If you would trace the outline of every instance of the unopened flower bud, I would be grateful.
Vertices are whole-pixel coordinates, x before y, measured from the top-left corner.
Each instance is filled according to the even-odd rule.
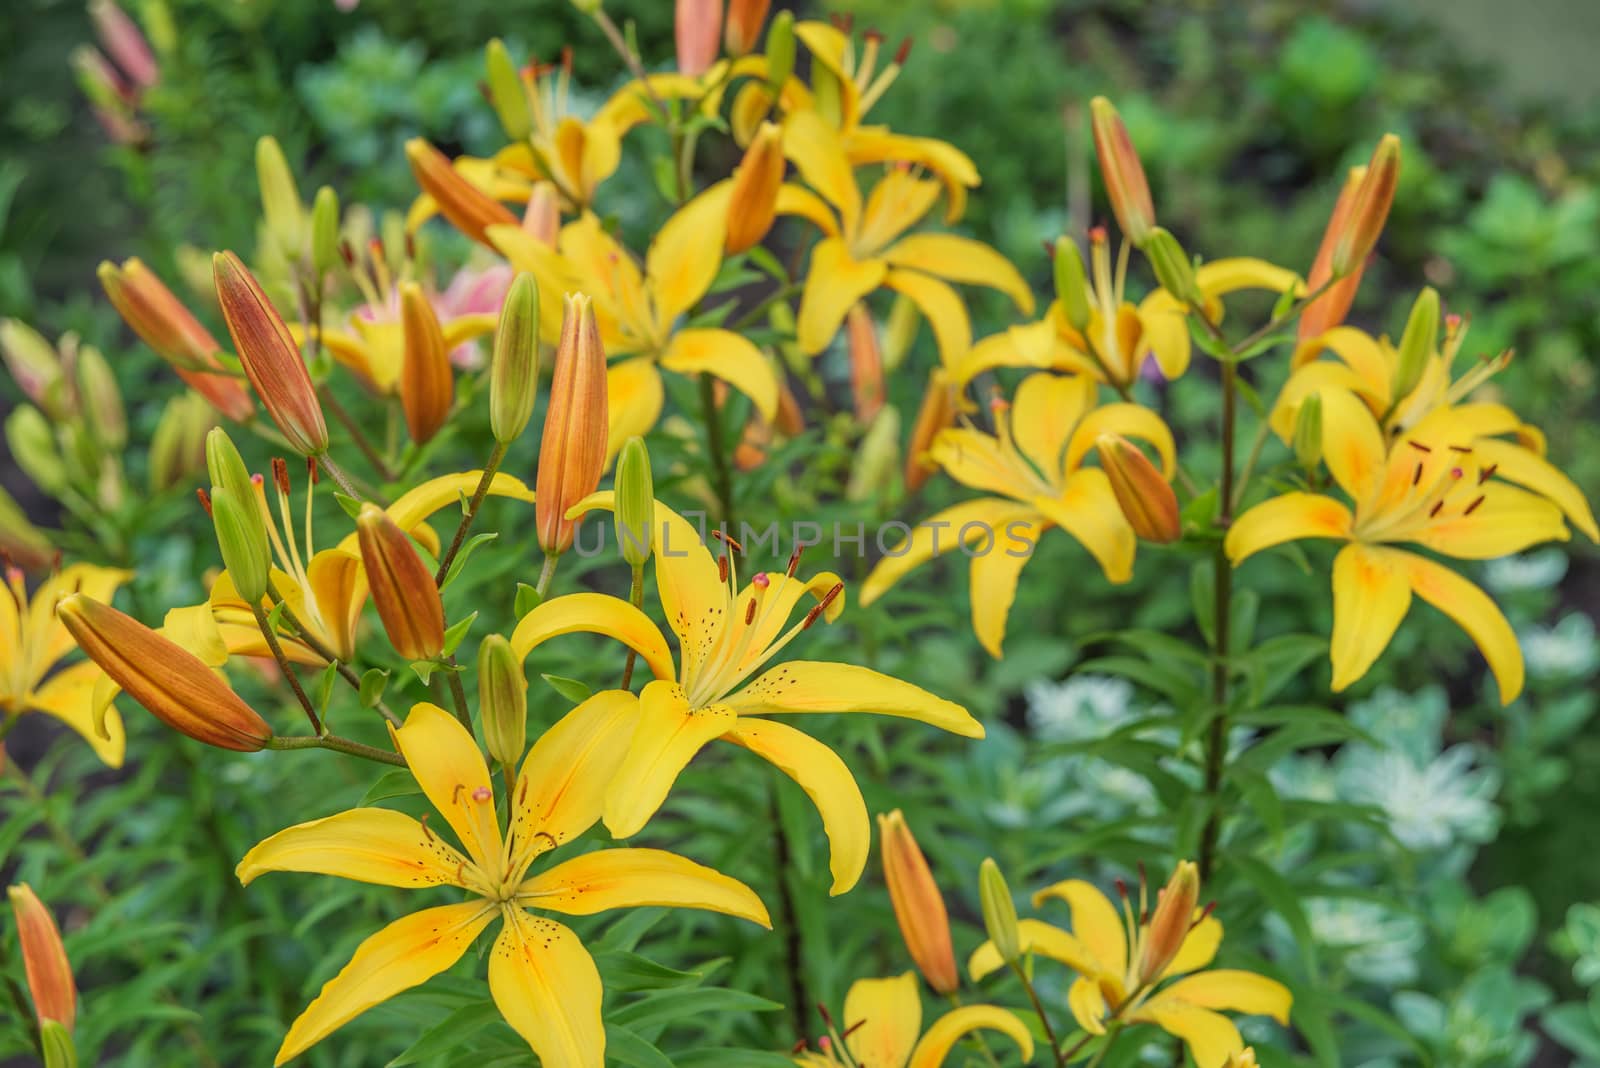
[[[454,402],[454,380],[447,347],[439,321],[427,296],[418,283],[406,282],[400,288],[404,347],[399,389],[401,404],[410,437],[418,445],[424,444],[432,439],[447,420]]]
[[[399,654],[409,660],[424,660],[438,656],[443,649],[445,628],[442,602],[431,571],[424,562],[409,538],[382,508],[367,502],[357,517],[358,543],[372,597],[389,640]]]
[[[757,43],[772,0],[729,0],[724,36],[724,43],[727,53],[734,58],[743,56],[753,50]]]
[[[26,882],[8,887],[8,897],[15,921],[27,985],[33,1000],[37,1020],[41,1023],[54,1022],[70,1032],[75,1025],[77,992],[69,961],[57,926],[49,911]]]
[[[62,492],[68,484],[68,472],[49,421],[39,410],[29,405],[19,405],[7,418],[5,424],[5,439],[14,462],[41,489],[53,496]]]
[[[899,442],[900,422],[898,410],[892,406],[882,406],[873,419],[866,433],[858,444],[845,493],[847,500],[858,502],[879,499],[889,491],[900,464]]]
[[[1144,540],[1163,544],[1177,541],[1181,536],[1181,527],[1176,497],[1168,481],[1140,449],[1121,436],[1107,433],[1100,436],[1096,443],[1097,452],[1120,508],[1136,535]]]
[[[252,386],[280,430],[297,452],[307,456],[321,455],[328,448],[328,432],[311,377],[290,332],[252,274],[234,253],[227,251],[214,254],[213,269],[218,301],[244,371]]]
[[[979,886],[982,915],[987,934],[1004,962],[1015,965],[1021,958],[1022,952],[1019,926],[1014,902],[1005,879],[993,858],[986,858],[980,867]]]
[[[556,248],[561,228],[559,191],[552,181],[542,180],[535,182],[523,215],[522,229],[542,244],[550,248]]]
[[[858,302],[850,308],[846,319],[847,342],[852,390],[856,418],[864,423],[871,421],[884,404],[884,378],[882,357],[875,324],[871,314],[864,304]]]
[[[89,13],[101,45],[129,80],[142,89],[151,87],[159,81],[159,67],[140,28],[113,0],[90,0]]]
[[[266,594],[270,564],[270,552],[260,508],[250,487],[238,492],[222,486],[213,486],[210,496],[210,510],[224,566],[241,598],[248,603],[259,603]]]
[[[0,319],[0,358],[23,394],[53,418],[62,419],[67,413],[66,383],[60,358],[55,347],[30,326],[16,319]]]
[[[649,559],[653,549],[654,515],[654,487],[648,451],[642,438],[635,436],[624,444],[618,456],[615,481],[616,490],[614,508],[615,531],[623,557],[636,571]]]
[[[793,72],[796,55],[793,13],[785,7],[774,17],[767,32],[765,53],[767,62],[769,91],[776,97]]]
[[[139,0],[139,16],[147,37],[159,56],[166,57],[176,50],[178,42],[177,30],[167,0]]]
[[[217,426],[207,433],[205,441],[205,461],[211,482],[214,487],[227,489],[242,497],[252,486],[251,476],[238,450],[225,430]]]
[[[1334,276],[1344,276],[1363,264],[1376,244],[1386,222],[1398,181],[1401,157],[1401,142],[1396,135],[1386,133],[1375,150],[1360,185],[1355,192],[1347,220],[1333,247],[1330,264]]]
[[[1302,401],[1296,413],[1293,436],[1293,449],[1297,463],[1308,472],[1317,468],[1321,461],[1323,434],[1322,402],[1320,394],[1311,394]]]
[[[697,77],[706,72],[716,59],[720,43],[723,0],[675,0],[675,39],[678,71],[688,77]]]
[[[274,735],[268,725],[212,669],[192,653],[116,609],[74,593],[57,604],[57,614],[80,647],[122,690],[172,729],[214,747],[238,751],[255,751],[264,748]],[[102,723],[96,729],[104,736]]]
[[[1163,228],[1153,227],[1147,234],[1141,249],[1147,257],[1160,285],[1175,298],[1204,313],[1204,298],[1199,288],[1192,261],[1174,237]]]
[[[947,996],[956,993],[960,981],[954,956],[947,908],[927,862],[900,810],[878,816],[881,859],[893,910],[905,944],[918,969],[934,992]]]
[[[488,244],[487,227],[500,224],[515,226],[519,221],[507,208],[471,183],[454,169],[446,157],[425,140],[418,138],[406,142],[405,150],[412,172],[422,191],[432,197],[444,218],[463,233],[481,243]]]
[[[566,511],[597,488],[606,460],[608,428],[606,362],[589,296],[581,294],[566,295],[561,335],[556,352],[548,407],[542,434],[536,482],[536,521],[539,544],[546,554],[561,553],[572,543],[574,523],[566,518]]]
[[[504,42],[498,38],[492,38],[485,47],[486,78],[489,98],[508,140],[519,142],[527,138],[532,127],[527,95],[516,66]]]
[[[298,262],[306,249],[306,213],[294,177],[280,145],[274,137],[268,135],[258,138],[255,157],[258,181],[266,230],[284,256],[292,263]]]
[[[30,522],[19,504],[4,488],[0,486],[0,549],[10,556],[15,564],[23,568],[32,569],[42,567],[52,559],[56,551],[50,540]],[[3,749],[0,749],[0,760],[3,760]]]
[[[1100,96],[1091,100],[1091,121],[1094,143],[1107,194],[1118,223],[1124,234],[1136,247],[1143,247],[1155,224],[1155,215],[1149,187],[1139,156],[1115,107],[1107,98]]]
[[[213,410],[199,394],[186,391],[168,401],[152,435],[149,462],[149,479],[152,492],[160,493],[186,481],[206,463],[206,435],[216,422]]]
[[[526,746],[527,683],[522,661],[515,653],[509,641],[501,635],[491,634],[480,644],[478,662],[479,708],[485,747],[492,758],[502,764],[513,767],[520,761]]]
[[[956,416],[956,395],[943,368],[936,366],[932,371],[913,426],[906,457],[905,481],[908,492],[917,491],[939,466],[927,459],[926,455],[938,433],[953,424]]]
[[[882,342],[882,364],[886,374],[895,372],[902,364],[914,345],[921,323],[921,314],[915,302],[903,294],[898,294],[891,307],[885,327]]]
[[[1147,931],[1142,955],[1138,967],[1141,986],[1151,984],[1159,980],[1180,950],[1192,927],[1200,889],[1198,868],[1192,861],[1181,861],[1161,892]]]
[[[1302,310],[1296,336],[1302,340],[1319,336],[1326,331],[1343,323],[1357,293],[1365,266],[1364,261],[1356,264],[1348,273],[1334,280],[1332,261],[1334,249],[1347,226],[1357,193],[1363,184],[1367,170],[1364,166],[1350,169],[1337,198],[1306,281],[1307,293],[1320,293]]]
[[[727,211],[725,250],[730,255],[745,251],[759,243],[769,231],[775,218],[777,201],[785,170],[781,131],[777,123],[765,122],[759,128],[735,174]]]
[[[1090,319],[1090,305],[1087,278],[1081,253],[1075,241],[1063,234],[1055,243],[1053,251],[1053,264],[1055,288],[1062,312],[1070,326],[1081,332],[1087,327]]]
[[[321,186],[314,198],[311,215],[311,251],[313,268],[321,275],[325,275],[335,269],[340,259],[339,246],[341,238],[340,231],[340,203],[336,192],[331,186]]]
[[[492,352],[489,397],[492,433],[497,443],[506,444],[520,436],[530,420],[536,403],[539,380],[539,298],[537,286],[531,274],[519,273],[508,288],[501,310]]]
[[[1398,351],[1391,386],[1392,402],[1398,404],[1412,392],[1420,381],[1434,352],[1438,337],[1441,310],[1439,294],[1431,287],[1424,287],[1411,309]]]
[[[79,348],[76,359],[78,395],[89,431],[98,445],[109,453],[120,453],[127,443],[127,421],[121,393],[110,365],[96,348],[86,345]]]

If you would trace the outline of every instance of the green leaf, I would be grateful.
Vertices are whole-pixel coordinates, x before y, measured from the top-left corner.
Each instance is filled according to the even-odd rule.
[[[549,673],[541,673],[541,678],[559,694],[576,705],[592,696],[593,691],[581,681]]]
[[[654,1046],[629,1029],[609,1020],[606,1024],[606,1059],[636,1068],[674,1068],[673,1062]]]
[[[1281,846],[1285,825],[1282,802],[1267,775],[1257,772],[1235,770],[1229,777],[1269,834],[1271,848],[1275,850]]]
[[[342,492],[335,491],[334,496],[339,505],[352,520],[359,517],[363,502]]]
[[[266,628],[276,634],[282,629],[282,618],[287,609],[287,602],[280,601],[273,606],[266,616]]]
[[[746,256],[751,263],[781,283],[787,284],[789,280],[788,272],[784,268],[778,258],[769,250],[763,246],[757,245],[747,250]]]
[[[746,1049],[699,1049],[678,1056],[675,1063],[679,1068],[725,1068],[729,1065],[736,1065],[740,1068],[793,1068],[794,1062],[790,1056],[769,1051]]]
[[[453,655],[455,651],[468,632],[479,613],[475,611],[466,617],[452,625],[445,631],[442,655],[447,656]]]
[[[438,1024],[428,1030],[401,1054],[387,1062],[386,1068],[400,1068],[405,1065],[424,1063],[449,1063],[461,1049],[461,1041],[495,1022],[501,1015],[492,1001],[460,1007]]]
[[[429,660],[419,660],[411,662],[410,666],[419,679],[426,685],[430,682],[432,674],[441,669],[441,665],[437,661]]]
[[[514,605],[514,614],[519,621],[540,604],[543,599],[534,586],[518,582]]]
[[[335,661],[328,664],[319,674],[317,685],[317,706],[321,714],[325,717],[332,696],[332,692],[338,677],[338,663]]]
[[[388,669],[370,668],[361,677],[358,692],[359,702],[363,708],[375,708],[382,699],[389,677]]]
[[[775,1011],[783,1007],[778,1003],[743,991],[721,988],[693,988],[661,991],[612,1012],[609,1023],[634,1029],[739,1013]]]
[[[441,592],[452,584],[460,573],[466,562],[477,548],[498,538],[498,532],[484,532],[471,537],[463,544],[452,561],[444,580],[440,587]]]
[[[1316,982],[1320,972],[1314,935],[1300,902],[1300,895],[1281,874],[1262,861],[1246,853],[1228,850],[1226,864],[1246,879],[1289,927],[1293,935],[1306,973]]]
[[[1235,664],[1246,676],[1250,689],[1250,705],[1257,705],[1269,700],[1299,675],[1304,668],[1327,653],[1328,639],[1315,635],[1289,634],[1268,639],[1246,654],[1236,659]]]
[[[624,991],[631,990],[652,990],[684,986],[696,986],[704,982],[708,976],[726,962],[725,958],[703,964],[697,971],[686,971],[673,968],[630,951],[596,954],[608,990]]]
[[[419,794],[421,789],[413,775],[408,769],[395,768],[385,771],[372,785],[363,796],[360,802],[361,807],[369,806],[388,799]]]
[[[1215,568],[1211,561],[1203,561],[1195,564],[1190,573],[1190,599],[1195,621],[1209,648],[1216,649],[1215,617],[1216,613]]]

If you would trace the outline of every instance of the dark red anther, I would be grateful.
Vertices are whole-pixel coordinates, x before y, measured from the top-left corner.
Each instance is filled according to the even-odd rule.
[[[1494,475],[1497,470],[1498,464],[1491,464],[1481,471],[1478,480],[1480,485],[1484,484]]]
[[[1418,441],[1408,439],[1407,444],[1412,448],[1425,453],[1432,453],[1432,448]]]
[[[574,55],[572,45],[564,45],[562,49],[561,58],[561,65],[565,73],[570,76],[573,69],[573,61]]]
[[[404,253],[407,261],[414,262],[417,257],[415,239],[413,233],[407,232],[405,235]]]
[[[805,1052],[809,1049],[809,1042],[804,1038],[800,1038],[791,1048],[791,1054],[797,1054]]]
[[[743,550],[742,545],[719,527],[710,532],[713,537],[732,547],[733,550],[742,554]]]
[[[825,1003],[817,1002],[816,1007],[819,1015],[827,1028],[832,1029],[834,1025],[832,1017]]]
[[[729,573],[729,561],[726,552],[718,555],[719,582],[726,583]]]
[[[903,39],[898,48],[894,57],[894,65],[899,66],[903,66],[906,62],[912,48],[913,40],[909,35]]]
[[[274,457],[271,462],[274,482],[279,493],[287,495],[291,490],[286,461],[281,457]]]
[[[1202,910],[1201,914],[1195,921],[1196,926],[1213,915],[1218,905],[1214,900],[1207,903]]]
[[[320,471],[318,461],[313,457],[306,457],[307,478],[312,485],[318,484],[320,480]]]
[[[212,505],[210,496],[204,487],[197,487],[196,492],[199,501],[208,517],[212,517]]]
[[[1417,486],[1420,482],[1423,471],[1423,465],[1419,462],[1415,467],[1412,482],[1413,487]]]
[[[1470,446],[1452,444],[1448,446],[1452,451],[1463,454],[1468,454],[1472,451]]]
[[[485,81],[481,80],[475,83],[477,90],[484,101],[492,104],[493,100],[491,92],[489,87]]]
[[[423,832],[428,841],[433,841],[433,836],[428,827],[427,823],[430,813],[424,812],[421,816],[419,821]]]
[[[1444,503],[1442,499],[1432,506],[1429,512],[1429,517],[1431,518],[1436,517],[1441,510]]]
[[[841,1039],[847,1039],[868,1021],[864,1018],[848,1026],[841,1034]]]
[[[757,601],[753,598],[748,602],[744,618],[745,625],[748,626],[752,624],[755,617],[757,606]]]
[[[786,577],[793,578],[797,570],[797,567],[805,547],[804,543],[798,545],[793,549],[786,568]]]
[[[353,269],[356,263],[356,258],[353,248],[347,239],[341,239],[338,246],[339,252],[347,267]]]
[[[1129,896],[1127,882],[1119,877],[1114,880],[1114,885],[1120,898],[1127,900]]]
[[[1481,495],[1468,504],[1462,515],[1466,516],[1470,515],[1480,506],[1484,503],[1485,497]]]
[[[808,629],[831,605],[843,591],[845,585],[841,582],[835,584],[808,613],[802,625],[802,629]]]

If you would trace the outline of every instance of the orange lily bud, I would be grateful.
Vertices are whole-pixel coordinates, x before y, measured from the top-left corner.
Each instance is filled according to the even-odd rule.
[[[507,208],[469,182],[456,171],[446,157],[424,139],[416,138],[406,142],[405,152],[415,178],[422,190],[433,198],[445,219],[468,236],[481,243],[489,244],[486,234],[487,226],[499,224],[517,225],[518,220]]]
[[[865,305],[857,303],[850,310],[847,317],[847,338],[852,387],[856,417],[863,422],[870,422],[884,404],[884,383],[882,355],[875,323]]]
[[[596,489],[605,466],[608,428],[606,362],[589,296],[581,294],[566,295],[561,335],[555,356],[549,405],[543,429],[536,482],[536,521],[539,543],[546,554],[561,553],[572,543],[574,523],[565,516],[569,509]]]
[[[419,445],[431,440],[448,419],[454,400],[454,381],[449,360],[449,353],[437,315],[422,288],[413,281],[401,285],[401,295],[404,354],[399,393],[409,435]]]
[[[74,593],[57,604],[57,614],[79,646],[125,692],[172,729],[214,747],[238,751],[259,751],[274,737],[270,726],[215,672],[192,653],[116,609]]]
[[[358,543],[372,598],[390,642],[399,654],[409,660],[431,659],[442,652],[444,644],[444,616],[442,602],[431,571],[424,562],[409,538],[384,510],[369,502],[363,506],[357,518]]]
[[[907,492],[916,492],[937,469],[937,465],[925,458],[936,434],[954,424],[956,413],[955,391],[950,386],[946,372],[941,367],[936,367],[930,372],[929,381],[914,423],[906,457],[905,480]]]
[[[239,422],[251,416],[254,406],[242,382],[221,373],[209,373],[208,369],[222,370],[215,355],[222,347],[154,273],[136,258],[127,260],[120,266],[104,261],[96,271],[109,300],[130,328],[161,357],[173,365],[179,376],[228,418]]]
[[[54,1021],[70,1031],[75,1023],[77,993],[70,965],[56,924],[49,911],[26,882],[8,887],[8,896],[16,922],[26,978],[39,1022]]]
[[[1375,245],[1386,222],[1398,182],[1402,144],[1396,135],[1387,134],[1380,141],[1367,167],[1365,176],[1355,193],[1347,221],[1333,248],[1330,265],[1335,276],[1345,276],[1365,261]]]
[[[328,449],[328,435],[321,408],[310,375],[290,332],[252,274],[235,254],[228,250],[213,255],[215,285],[223,315],[247,378],[280,430],[297,451],[306,456],[319,455]]]
[[[561,225],[559,192],[553,182],[542,180],[535,183],[526,207],[522,222],[523,229],[541,243],[551,248],[556,247]]]
[[[1107,433],[1100,436],[1096,443],[1097,452],[1119,506],[1138,537],[1156,543],[1171,543],[1181,538],[1181,527],[1176,497],[1168,481],[1140,449],[1121,436]]]
[[[724,45],[729,55],[737,58],[746,54],[754,49],[759,38],[771,4],[771,0],[730,0],[724,32]]]
[[[781,144],[781,129],[776,123],[763,122],[750,144],[736,173],[728,207],[725,249],[731,256],[757,245],[766,235],[774,222],[776,205],[785,170],[785,159]]]
[[[1180,950],[1191,929],[1200,889],[1198,869],[1192,861],[1183,861],[1177,866],[1165,887],[1161,890],[1156,908],[1149,925],[1139,966],[1140,981],[1144,984],[1153,983],[1162,975]]]
[[[696,78],[706,72],[716,59],[720,42],[722,17],[722,0],[675,0],[675,37],[679,73]]]
[[[1141,246],[1155,224],[1155,214],[1146,176],[1137,152],[1115,107],[1106,97],[1098,96],[1091,101],[1091,123],[1095,147],[1108,197],[1123,234],[1136,246]]]
[[[1302,340],[1318,336],[1343,322],[1359,288],[1365,264],[1359,263],[1348,273],[1329,284],[1333,278],[1332,259],[1334,248],[1346,228],[1355,199],[1367,172],[1364,166],[1350,170],[1337,198],[1306,281],[1307,292],[1323,291],[1302,310],[1296,336]]]
[[[894,913],[904,941],[917,968],[935,992],[948,996],[958,989],[960,981],[954,957],[947,908],[927,862],[899,809],[878,817],[882,863]]]
[[[778,403],[775,419],[777,429],[786,436],[793,437],[805,430],[805,417],[798,400],[787,382],[780,377]]]

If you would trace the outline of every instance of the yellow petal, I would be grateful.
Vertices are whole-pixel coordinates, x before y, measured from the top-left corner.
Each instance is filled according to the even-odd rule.
[[[607,369],[607,401],[609,422],[607,447],[608,465],[628,439],[636,436],[643,436],[655,427],[664,403],[664,387],[654,362],[647,358],[636,358],[612,365]]]
[[[659,229],[647,252],[646,269],[659,327],[664,330],[679,316],[695,305],[710,287],[721,265],[728,204],[733,186],[732,180],[724,180],[711,186],[675,212]]]
[[[386,508],[389,518],[404,531],[415,537],[421,524],[439,510],[471,497],[482,477],[482,471],[467,471],[430,480],[406,492]],[[527,503],[534,503],[534,493],[521,480],[504,473],[496,473],[486,493],[491,496],[509,497]],[[356,534],[352,533],[340,542],[338,549],[352,556],[359,556],[359,546]]]
[[[985,531],[1004,531],[1013,522],[1027,522],[1038,515],[1031,506],[997,498],[984,498],[958,504],[916,524],[908,536],[884,554],[860,588],[862,606],[873,603],[915,567],[937,556],[953,551],[963,544],[981,537]]]
[[[963,215],[967,199],[967,189],[980,185],[980,176],[971,158],[950,144],[931,138],[897,134],[882,126],[865,127],[857,125],[844,139],[845,151],[855,167],[882,162],[906,162],[919,165],[937,177],[943,185],[947,201],[946,223],[955,223]]]
[[[1025,918],[1018,921],[1020,945],[1024,953],[1031,953],[1060,962],[1083,976],[1093,977],[1100,971],[1100,965],[1086,947],[1070,933],[1051,924],[1035,919]],[[1004,966],[1004,961],[992,941],[986,941],[969,956],[967,968],[972,981],[976,982]]]
[[[914,719],[966,737],[983,738],[985,728],[961,706],[934,695],[914,685],[859,666],[827,662],[793,661],[774,666],[727,700],[727,704],[741,715],[759,715],[777,713],[863,712]]]
[[[1097,981],[1086,977],[1081,977],[1073,981],[1068,993],[1068,1006],[1078,1026],[1088,1034],[1101,1035],[1106,1031],[1103,1021],[1107,1008],[1106,1001]]]
[[[817,243],[812,252],[809,269],[798,312],[797,341],[804,353],[814,354],[827,347],[836,335],[849,308],[883,283],[887,268],[881,260],[873,259],[858,261],[852,258],[843,240],[828,236]]]
[[[1022,499],[1050,491],[1052,485],[1013,449],[1009,448],[994,436],[968,426],[944,429],[938,433],[927,451],[927,459],[939,465],[948,476],[971,488]]]
[[[1387,406],[1394,372],[1394,350],[1387,352],[1372,335],[1354,327],[1340,325],[1314,338],[1303,341],[1296,348],[1291,359],[1291,368],[1298,370],[1308,365],[1326,351],[1331,351],[1361,382],[1356,392],[1365,394],[1383,406]]]
[[[606,794],[638,721],[638,697],[625,690],[608,690],[592,695],[543,732],[525,757],[515,785],[510,832],[514,842],[514,874],[519,874],[536,855],[574,840],[602,817]]]
[[[846,995],[843,1028],[849,1032],[845,1044],[854,1062],[860,1065],[887,1068],[903,1068],[921,1035],[922,1007],[915,973],[908,971],[892,978],[862,979],[853,983]]]
[[[1299,292],[1305,288],[1298,275],[1294,272],[1259,259],[1246,257],[1236,257],[1215,260],[1198,267],[1195,280],[1202,292],[1209,296],[1220,296],[1242,289],[1261,289],[1281,293],[1292,288]]]
[[[1059,498],[1035,497],[1031,503],[1045,516],[1068,532],[1085,547],[1100,565],[1108,581],[1122,584],[1130,579],[1136,548],[1136,537],[1123,514],[1105,473],[1100,468],[1081,468],[1070,475]]]
[[[480,899],[469,902],[424,909],[397,920],[363,941],[348,964],[333,978],[291,1026],[273,1063],[280,1066],[367,1009],[452,967],[496,913]]]
[[[971,239],[949,234],[925,233],[907,236],[883,252],[883,258],[896,267],[909,268],[955,282],[987,286],[1009,295],[1023,315],[1031,315],[1034,310],[1034,296],[1026,281],[1009,260],[988,245]]]
[[[845,233],[850,236],[852,249],[862,256],[879,256],[888,245],[928,214],[937,200],[940,190],[936,182],[918,177],[908,169],[898,168],[885,171],[873,187],[863,210],[860,226],[853,231],[847,227]]]
[[[773,764],[800,786],[816,806],[830,844],[831,895],[843,894],[857,884],[866,864],[871,844],[871,829],[864,800],[850,770],[830,747],[785,724],[754,718],[741,718],[724,736],[724,740],[741,745]]]
[[[780,386],[769,361],[755,345],[743,336],[721,329],[690,329],[676,332],[659,362],[661,367],[685,375],[709,373],[721,379],[750,398],[763,419],[770,421],[775,417]]]
[[[1083,880],[1066,880],[1037,891],[1032,897],[1035,909],[1051,898],[1064,901],[1071,911],[1072,932],[1099,965],[1101,971],[1119,976],[1127,969],[1126,938],[1121,917],[1109,899],[1093,885]]]
[[[641,692],[639,721],[607,797],[604,820],[614,837],[625,838],[639,831],[662,804],[679,774],[704,746],[733,727],[738,715],[724,705],[692,710],[682,689],[677,683],[658,679],[647,684]]]
[[[372,884],[401,887],[463,886],[459,873],[467,858],[413,817],[390,809],[367,807],[351,809],[284,829],[258,843],[238,863],[235,874],[245,886],[266,872],[283,871],[323,874]]]
[[[1236,1026],[1226,1017],[1216,1012],[1163,997],[1157,997],[1130,1015],[1131,1021],[1151,1023],[1184,1041],[1199,1068],[1223,1068],[1229,1056],[1243,1048],[1243,1040]]]
[[[861,213],[861,198],[854,174],[836,132],[814,111],[804,110],[789,114],[783,125],[783,147],[785,156],[794,163],[805,182],[838,210],[846,233],[853,233]]]
[[[1385,474],[1386,451],[1383,435],[1373,414],[1359,397],[1346,390],[1331,388],[1322,390],[1323,460],[1334,479],[1360,509],[1364,502],[1371,500]]]
[[[1049,524],[1039,516],[1014,518],[991,530],[989,537],[972,558],[970,570],[970,594],[972,619],[975,633],[984,649],[997,659],[1001,658],[1007,619],[1014,600],[1021,572],[1031,558],[1034,549]]]
[[[835,213],[824,200],[804,187],[789,183],[780,186],[775,208],[775,214],[797,216],[806,219],[816,225],[825,236],[838,237],[838,222]]]
[[[1336,555],[1333,571],[1334,619],[1330,648],[1333,671],[1332,688],[1336,693],[1362,677],[1387,646],[1409,607],[1412,592],[1397,552],[1351,543]]]
[[[659,906],[703,909],[737,917],[771,928],[770,919],[759,897],[744,883],[671,852],[654,849],[618,848],[595,851],[567,860],[525,881],[518,890],[518,902],[527,907],[588,916],[608,909]]]
[[[1593,541],[1600,541],[1600,528],[1581,489],[1566,475],[1535,452],[1520,445],[1491,438],[1479,438],[1472,445],[1474,458],[1484,467],[1495,466],[1498,477],[1517,483],[1555,503],[1567,517],[1570,522]]]
[[[1207,967],[1213,960],[1219,948],[1224,933],[1222,924],[1213,916],[1206,916],[1192,927],[1170,964],[1162,974],[1163,978],[1183,975]],[[1201,914],[1197,909],[1197,917]]]
[[[1163,376],[1170,381],[1181,377],[1190,363],[1192,347],[1187,307],[1163,289],[1157,289],[1145,298],[1137,308],[1136,318],[1140,328],[1138,349],[1132,370],[1140,368],[1146,355],[1153,355]]]
[[[510,638],[513,650],[518,657],[525,659],[532,650],[551,638],[577,632],[598,633],[614,638],[639,653],[656,678],[670,678],[674,674],[671,653],[659,629],[643,612],[623,599],[604,594],[585,592],[553,598],[538,605],[519,621]]]
[[[1208,1009],[1233,1011],[1253,1015],[1267,1015],[1287,1027],[1293,996],[1283,984],[1262,975],[1242,970],[1215,969],[1181,979],[1162,990],[1156,1001],[1169,999]]]
[[[432,703],[414,704],[402,728],[390,728],[396,745],[428,799],[453,828],[472,859],[483,869],[491,870],[499,864],[502,845],[489,771],[471,733],[452,715]]]
[[[576,934],[558,922],[510,908],[505,910],[506,922],[489,956],[488,979],[493,1000],[508,1023],[526,1040],[542,1064],[554,1068],[598,1068],[605,1063],[605,1035],[602,1014],[603,988],[593,960]]]
[[[842,581],[836,573],[820,572],[805,580],[788,577],[784,572],[765,572],[766,590],[760,597],[761,607],[755,619],[747,626],[742,615],[736,614],[727,625],[724,647],[739,648],[742,643],[749,647],[737,663],[738,668],[752,668],[768,655],[768,649],[788,628],[795,606],[807,597],[820,601]],[[844,609],[847,599],[843,592],[835,596],[822,617],[825,622],[834,622]],[[758,596],[753,577],[732,603],[746,605]]]
[[[1235,520],[1225,538],[1225,549],[1231,561],[1236,565],[1255,553],[1286,542],[1307,538],[1347,538],[1351,535],[1352,515],[1345,505],[1329,497],[1301,492],[1291,492],[1268,500],[1251,508]]]
[[[1047,479],[1058,479],[1077,465],[1070,452],[1063,456],[1069,441],[1087,413],[1092,415],[1098,390],[1095,380],[1087,375],[1057,375],[1040,373],[1030,375],[1019,384],[1014,394],[1011,415],[1011,433],[1017,445]]]
[[[1475,585],[1447,568],[1411,553],[1394,552],[1415,594],[1447,615],[1466,631],[1480,649],[1496,678],[1503,704],[1508,704],[1520,694],[1524,681],[1524,661],[1515,633],[1491,598]]]
[[[1033,1039],[1025,1023],[1013,1011],[993,1005],[979,1004],[955,1008],[935,1021],[918,1043],[906,1068],[940,1068],[958,1041],[967,1034],[983,1029],[999,1031],[1011,1039],[1018,1047],[1023,1062],[1031,1061],[1033,1054]]]
[[[122,767],[125,751],[125,734],[120,716],[114,708],[107,708],[103,721],[104,735],[96,728],[96,686],[105,675],[93,661],[83,661],[71,665],[53,675],[27,697],[26,707],[51,715],[82,735],[102,761],[111,767]]]
[[[1559,507],[1544,497],[1496,480],[1478,486],[1476,498],[1469,494],[1452,497],[1436,516],[1418,513],[1414,521],[1389,529],[1384,540],[1412,541],[1454,558],[1483,560],[1505,556],[1548,541],[1567,541],[1570,536]]]
[[[337,657],[347,661],[353,656],[355,645],[355,632],[368,591],[365,573],[359,558],[337,550],[325,550],[316,554],[307,566],[307,577],[310,595],[316,606],[315,612],[301,618],[310,626],[322,625],[322,639]]]
[[[1089,411],[1073,434],[1067,450],[1065,466],[1068,471],[1077,469],[1086,455],[1091,451],[1102,434],[1111,433],[1146,442],[1155,449],[1160,459],[1163,473],[1170,480],[1176,469],[1175,447],[1171,431],[1157,413],[1140,405],[1129,403],[1111,403]]]
[[[1281,390],[1270,417],[1271,428],[1285,444],[1291,443],[1300,408],[1306,398],[1318,394],[1326,389],[1352,391],[1359,391],[1364,384],[1361,378],[1346,366],[1333,361],[1314,361],[1293,372]]]
[[[883,284],[909,297],[932,327],[942,363],[946,367],[957,366],[971,347],[971,325],[966,309],[959,295],[951,286],[927,274],[898,268],[889,271],[883,278]]]
[[[963,387],[980,373],[1000,367],[1018,367],[1100,375],[1093,359],[1085,352],[1069,343],[1056,326],[1058,311],[1055,305],[1037,322],[1010,327],[1006,331],[982,339],[973,345],[949,368],[956,386]]]

